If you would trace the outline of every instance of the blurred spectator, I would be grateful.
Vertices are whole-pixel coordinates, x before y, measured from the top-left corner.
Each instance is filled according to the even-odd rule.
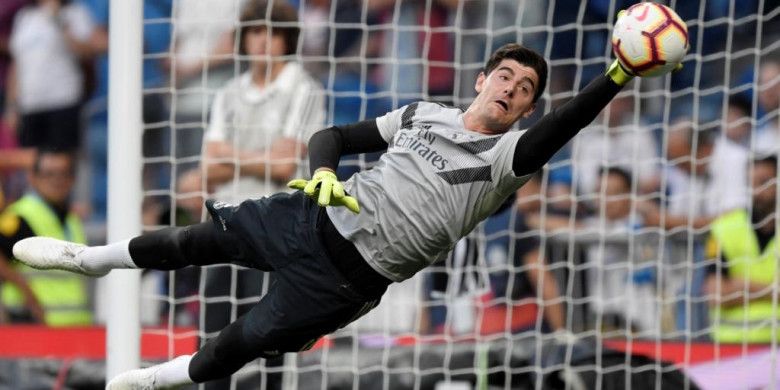
[[[774,56],[767,56],[761,60],[758,81],[758,130],[754,147],[755,151],[765,154],[777,154],[780,150],[780,53],[776,52]]]
[[[367,4],[368,10],[364,16],[362,2],[355,0],[341,0],[334,2],[327,0],[319,0],[312,2],[306,2],[302,10],[304,18],[309,18],[302,23],[304,37],[303,55],[316,58],[305,63],[306,67],[318,73],[329,93],[327,102],[328,112],[327,123],[335,125],[342,125],[380,116],[392,109],[391,101],[369,75],[378,67],[373,60],[381,54],[382,37],[379,32],[354,28],[356,24],[376,25],[377,21],[373,11],[377,3]],[[345,180],[361,169],[368,167],[379,158],[380,152],[356,155],[342,156],[336,175]],[[315,60],[323,56],[337,58],[336,62]],[[324,42],[333,41],[333,45],[315,45],[324,40]],[[331,14],[335,21],[329,21]]]
[[[708,269],[705,290],[711,305],[710,319],[712,326],[712,337],[715,341],[723,343],[770,343],[780,335],[780,330],[772,325],[780,313],[773,302],[778,280],[776,236],[775,227],[776,217],[777,160],[774,156],[755,161],[751,170],[752,186],[752,215],[746,208],[734,210],[719,217],[712,223],[712,234],[707,246],[707,258],[716,260]]]
[[[519,331],[523,329],[535,329],[539,321],[537,317],[541,315],[544,320],[543,331],[562,331],[565,325],[565,307],[558,281],[548,267],[546,258],[540,248],[539,231],[530,229],[525,220],[525,215],[517,209],[511,208],[509,210],[495,215],[486,221],[484,233],[489,238],[485,245],[485,261],[487,266],[491,290],[488,295],[482,297],[483,311],[480,327],[481,333],[485,334],[505,331],[505,325],[508,320],[512,331]]]
[[[767,122],[767,125],[772,126],[777,129],[780,128],[780,113],[777,112],[780,110],[780,51],[776,51],[772,54],[762,58],[758,83],[760,87],[758,94],[758,102],[763,115],[769,115],[775,122]]]
[[[88,60],[93,53],[92,42],[95,32],[94,23],[87,10],[80,4],[65,0],[37,0],[34,4],[24,8],[16,15],[10,38],[10,50],[13,62],[9,72],[6,101],[7,123],[12,127],[18,127],[17,132],[20,145],[34,147],[51,147],[74,150],[79,148],[81,139],[80,122],[81,103],[85,96],[85,82],[87,78],[83,71],[82,61]]]
[[[357,1],[343,0],[333,2],[329,0],[308,0],[299,5],[300,9],[299,14],[301,22],[301,35],[302,35],[300,52],[307,61],[302,64],[305,68],[322,81],[329,76],[328,66],[338,66],[317,58],[325,57],[330,55],[331,47],[330,43],[332,38],[336,38],[343,35],[340,24],[345,22],[343,15],[345,11],[349,12],[350,22],[354,22],[355,16],[359,20],[363,8]],[[339,42],[334,42],[333,55],[338,56],[338,52],[344,52]],[[329,37],[332,29],[336,37]],[[333,11],[336,20],[331,20]],[[356,30],[350,28],[349,34]],[[359,33],[363,31],[359,30],[355,31]]]
[[[10,36],[14,18],[17,12],[27,4],[29,0],[4,0],[0,5],[0,109],[5,115],[5,100],[7,76],[8,69],[11,61],[10,56]]]
[[[429,331],[459,334],[469,332],[484,335],[508,332],[514,333],[532,330],[559,331],[564,329],[565,311],[557,280],[547,266],[545,257],[539,247],[539,231],[530,230],[526,224],[524,214],[512,206],[486,219],[483,234],[487,238],[484,242],[475,236],[468,236],[460,240],[442,266],[430,273],[431,297],[434,301],[443,299],[447,306],[433,305],[429,313]],[[478,263],[483,255],[485,264]]]
[[[297,51],[299,29],[295,27],[269,27],[265,24],[267,2],[254,0],[246,3],[241,16],[241,53],[250,59],[249,69],[227,83],[217,95],[212,107],[210,123],[204,138],[206,181],[209,191],[213,190],[216,198],[228,202],[237,202],[247,198],[261,196],[286,190],[286,182],[299,171],[299,162],[305,156],[307,139],[324,125],[324,92],[320,84],[307,73],[299,63],[290,59]],[[297,22],[296,10],[285,3],[276,1],[271,7],[270,18],[271,23]]]
[[[210,74],[211,68],[233,63],[234,35],[234,28],[236,19],[239,15],[241,0],[177,0],[174,4],[174,11],[176,27],[176,32],[172,43],[174,56],[176,85],[183,81],[202,78],[205,71],[207,78]]]
[[[459,87],[455,92],[455,102],[456,106],[466,105],[476,94],[474,90],[474,81],[483,69],[485,54],[491,52],[504,44],[519,42],[517,25],[527,28],[538,25],[546,12],[547,5],[542,2],[528,2],[521,5],[515,0],[474,0],[464,2],[452,7],[450,20],[454,19],[452,24],[459,29],[455,43],[460,46],[455,60],[458,66],[455,70],[456,83]],[[544,46],[537,44],[545,41],[541,39],[523,39],[522,44],[535,50],[544,51]],[[460,24],[455,25],[459,20]]]
[[[635,101],[632,94],[623,94],[612,101],[604,111],[604,118],[585,129],[573,141],[573,154],[574,184],[576,189],[587,196],[592,196],[598,186],[599,170],[602,166],[618,167],[630,173],[637,181],[638,193],[648,193],[658,189],[660,164],[660,159],[655,139],[651,131],[645,128],[639,123],[634,109]]]
[[[723,131],[728,140],[736,144],[750,149],[753,136],[751,120],[751,102],[740,95],[733,95],[729,98],[726,113],[726,117],[724,121],[725,126]]]
[[[716,217],[729,211],[746,207],[747,203],[747,186],[746,169],[748,158],[748,151],[733,143],[712,129],[697,130],[689,120],[677,121],[668,132],[667,149],[666,188],[667,196],[666,203],[661,205],[661,209],[649,202],[640,202],[637,207],[642,211],[646,224],[653,226],[661,226],[667,229],[684,228],[690,226],[696,229],[703,229]]]
[[[172,95],[172,107],[175,107],[175,158],[188,160],[179,160],[178,173],[197,166],[196,159],[200,155],[205,124],[208,120],[208,109],[212,104],[215,91],[222,86],[239,71],[234,62],[234,28],[238,17],[240,0],[179,0],[174,3],[174,23],[176,27],[172,43],[172,58],[170,59],[174,78],[172,82],[176,92]]]
[[[0,164],[0,194],[4,201],[0,203],[0,211],[4,206],[5,200],[16,199],[25,186],[22,172],[16,170],[15,163],[16,159],[12,156],[8,156],[9,152],[14,152],[18,144],[15,132],[17,117],[13,110],[5,110],[5,100],[9,67],[11,63],[9,44],[14,15],[27,4],[28,0],[5,0],[0,3],[0,116]]]
[[[571,205],[569,201],[571,197],[570,188],[567,183],[554,182],[550,176],[545,174],[546,169],[536,172],[517,192],[516,208],[523,215],[526,225],[532,229],[541,230],[544,234],[561,230],[577,228],[580,224],[580,218],[570,218]]]
[[[31,188],[29,193],[9,206],[0,216],[0,278],[4,281],[1,292],[3,305],[10,313],[11,320],[17,322],[41,322],[53,326],[90,325],[92,321],[87,280],[82,276],[62,271],[41,271],[11,262],[13,245],[19,240],[33,236],[46,236],[86,244],[84,232],[79,218],[70,211],[70,198],[75,178],[76,159],[72,152],[42,149],[36,156],[29,177]]]
[[[32,165],[34,159],[35,151],[33,148],[19,148],[14,135],[8,127],[2,122],[0,122],[0,192],[2,192],[6,201],[11,202],[21,197],[27,188],[26,176],[26,172]],[[0,205],[1,212],[4,205]]]
[[[331,0],[309,0],[300,5],[300,15],[303,38],[302,52],[307,55],[326,55],[328,43],[329,23],[332,3]],[[346,1],[338,1],[335,3],[343,3]],[[349,4],[353,6],[357,4]]]
[[[421,331],[428,333],[442,333],[458,335],[478,333],[476,307],[480,296],[490,293],[485,270],[480,268],[479,259],[480,247],[478,238],[467,236],[458,241],[446,259],[437,261],[427,274],[426,287],[424,299],[429,302],[425,305],[426,309],[423,313]]]
[[[384,31],[383,60],[380,73],[382,82],[378,83],[397,94],[401,103],[416,100],[438,101],[451,104],[453,100],[454,70],[454,44],[455,32],[443,32],[450,23],[451,10],[458,6],[459,0],[435,0],[431,2],[424,2],[385,0],[374,0],[372,5],[380,17],[380,24],[392,22],[395,26],[389,31]]]
[[[598,213],[585,222],[585,229],[592,229],[598,232],[598,238],[586,247],[587,282],[589,302],[589,309],[598,317],[596,322],[606,329],[626,329],[636,331],[651,332],[657,329],[661,319],[655,303],[655,274],[651,265],[635,262],[627,240],[621,239],[635,233],[642,225],[641,217],[632,210],[632,177],[628,172],[619,168],[610,167],[601,170],[598,182]]]

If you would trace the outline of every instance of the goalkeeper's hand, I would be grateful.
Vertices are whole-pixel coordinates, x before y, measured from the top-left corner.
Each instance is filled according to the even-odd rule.
[[[622,87],[632,80],[635,76],[635,75],[623,67],[617,59],[608,67],[606,74],[616,84]]]
[[[353,197],[346,195],[342,184],[332,170],[320,168],[316,171],[311,180],[299,179],[295,179],[286,184],[291,188],[301,190],[308,196],[316,200],[320,206],[344,206],[355,214],[359,213],[360,209],[357,199]]]

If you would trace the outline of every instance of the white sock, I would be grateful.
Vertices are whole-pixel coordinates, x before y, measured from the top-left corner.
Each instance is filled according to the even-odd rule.
[[[182,385],[194,383],[188,373],[188,367],[193,355],[182,355],[168,362],[159,365],[159,369],[155,374],[155,387],[165,387]]]
[[[78,255],[82,262],[82,267],[90,271],[103,272],[118,268],[126,268],[135,269],[139,268],[132,260],[129,250],[129,245],[130,239],[102,246],[88,247]]]

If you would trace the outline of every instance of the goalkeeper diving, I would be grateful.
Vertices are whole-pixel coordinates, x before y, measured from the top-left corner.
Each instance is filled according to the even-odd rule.
[[[14,257],[33,268],[58,269],[99,277],[116,268],[169,270],[220,263],[230,263],[277,273],[276,282],[249,313],[237,319],[192,355],[181,356],[162,364],[123,373],[109,381],[108,389],[156,389],[203,382],[229,376],[254,359],[310,349],[318,339],[354,321],[378,305],[389,283],[404,281],[447,254],[456,242],[491,214],[585,126],[589,124],[633,76],[616,61],[571,100],[550,112],[526,131],[510,131],[516,122],[531,115],[547,84],[548,66],[542,55],[515,43],[496,49],[473,85],[478,94],[466,111],[428,102],[413,103],[372,120],[324,129],[313,135],[308,145],[312,180],[295,179],[288,184],[299,191],[244,201],[238,205],[209,201],[205,202],[213,220],[188,227],[171,227],[108,245],[91,247],[35,236],[14,245]],[[356,173],[342,185],[334,173],[342,155],[386,150],[373,169]]]

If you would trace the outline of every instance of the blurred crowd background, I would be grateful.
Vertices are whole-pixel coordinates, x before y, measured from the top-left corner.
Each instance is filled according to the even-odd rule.
[[[779,309],[771,304],[778,291],[774,251],[777,167],[776,154],[780,145],[780,4],[774,0],[675,1],[671,5],[688,24],[691,48],[681,71],[671,76],[632,82],[605,111],[476,232],[459,243],[448,260],[393,289],[373,321],[388,328],[387,313],[392,313],[391,331],[454,334],[536,331],[575,333],[596,330],[606,335],[768,342],[780,328],[770,326]],[[609,33],[617,11],[634,3],[622,0],[558,1],[472,0],[289,0],[144,0],[143,129],[135,129],[143,138],[144,225],[147,230],[202,221],[202,202],[206,197],[232,202],[285,190],[287,179],[306,174],[306,141],[314,131],[329,126],[370,119],[419,99],[465,108],[474,96],[474,81],[491,51],[508,42],[522,42],[550,59],[549,87],[532,117],[517,125],[521,130],[575,94],[612,61]],[[111,178],[107,177],[107,121],[109,0],[3,0],[0,4],[0,178],[4,211],[0,219],[0,274],[3,291],[1,322],[61,325],[103,322],[93,309],[95,285],[78,277],[37,273],[14,264],[10,250],[16,240],[32,235],[52,235],[96,245],[105,242],[107,190]],[[210,335],[248,308],[272,282],[267,274],[227,266],[145,274],[145,296],[144,314],[147,324],[199,325]],[[369,169],[379,155],[345,156],[338,173],[343,181],[359,169]],[[734,235],[743,235],[752,246],[735,248]]]

